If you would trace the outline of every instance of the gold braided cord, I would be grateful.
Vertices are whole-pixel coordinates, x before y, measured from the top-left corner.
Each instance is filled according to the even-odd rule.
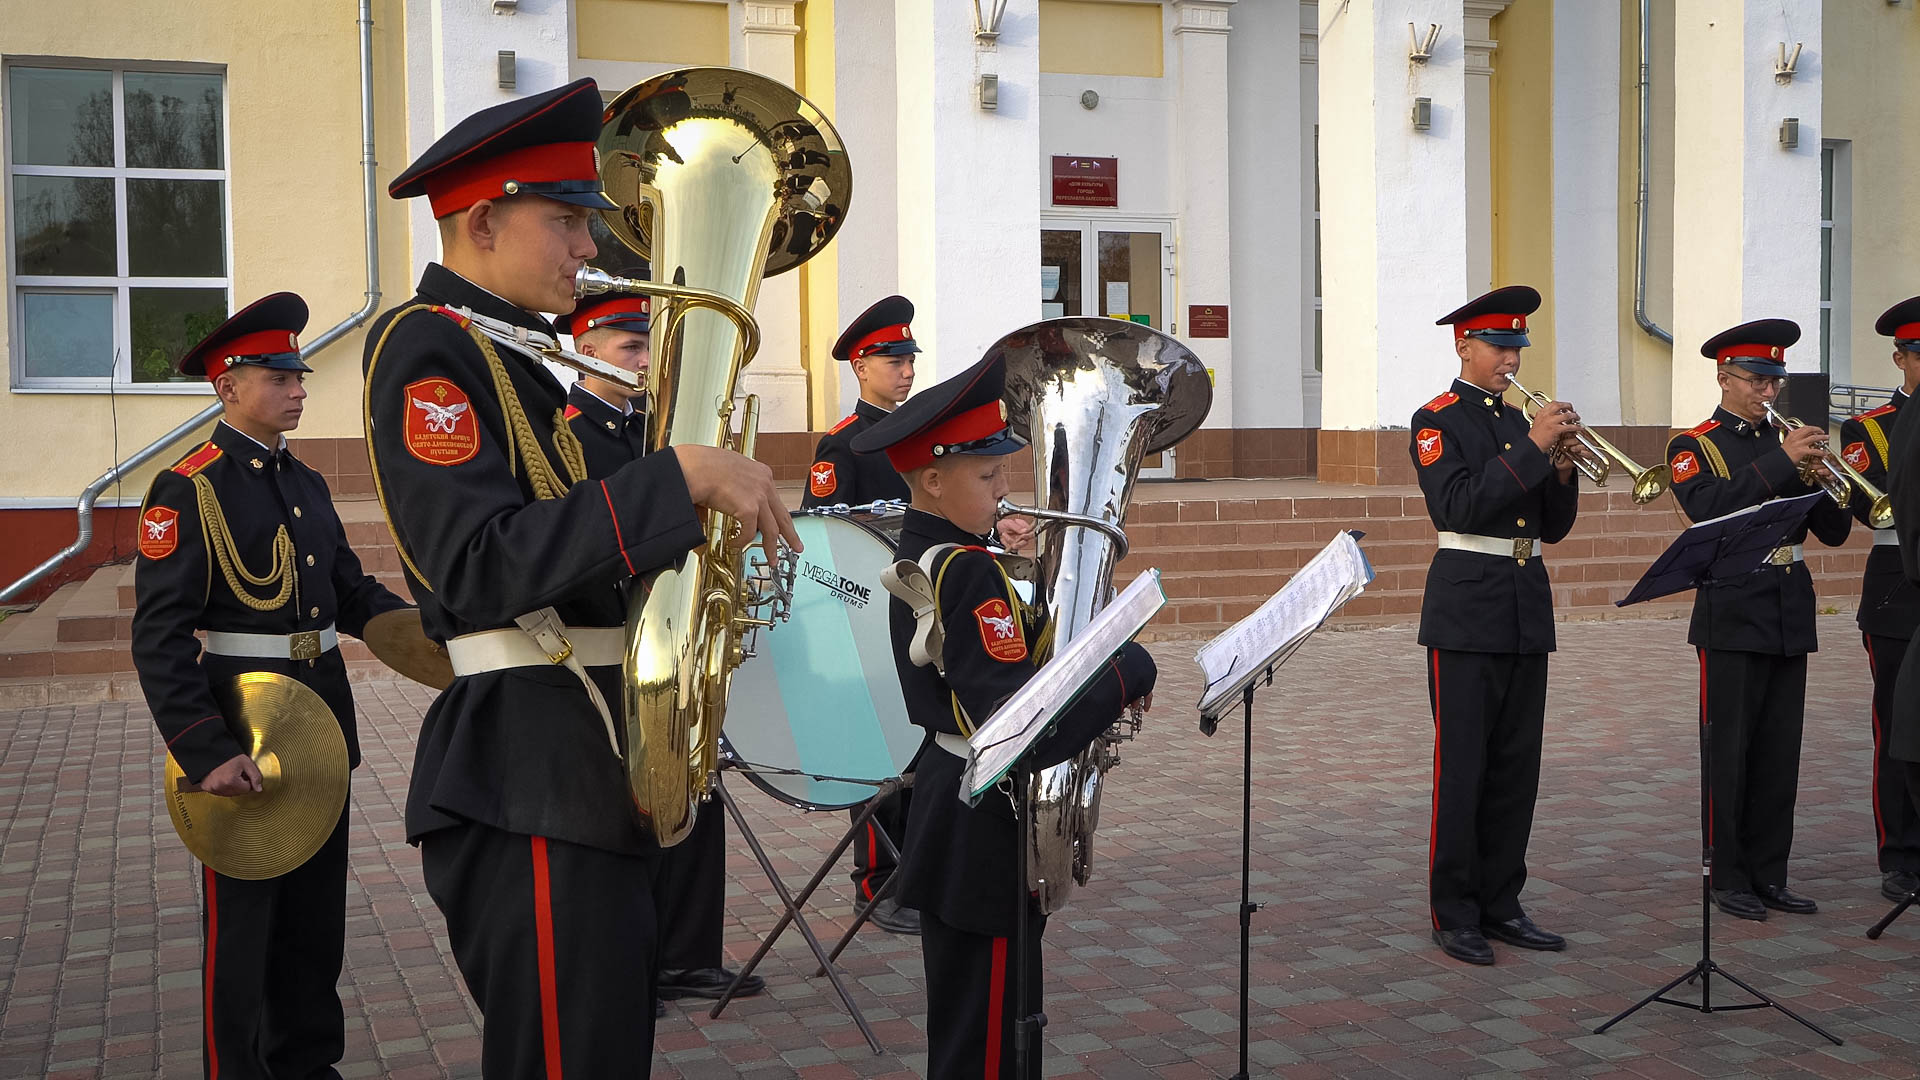
[[[527,479],[537,499],[552,499],[563,495],[572,484],[560,479],[535,435],[506,368],[490,338],[470,323],[467,330],[484,355],[511,435],[509,450],[509,468],[516,475],[513,450],[516,445],[527,466]]]
[[[423,588],[432,591],[432,587],[410,555],[399,534],[386,499],[381,470],[378,464],[370,397],[375,371],[385,345],[394,330],[406,316],[416,312],[433,310],[433,305],[417,304],[402,309],[393,316],[375,344],[369,358],[363,389],[363,417],[365,437],[377,499],[397,551],[407,569]]]
[[[1862,427],[1866,430],[1876,449],[1883,464],[1890,464],[1890,449],[1887,437],[1879,421],[1875,418],[1862,419]]]
[[[211,483],[204,475],[197,474],[191,478],[195,488],[204,537],[208,548],[214,555],[230,590],[246,606],[261,612],[277,611],[295,598],[297,586],[294,545],[284,522],[279,526],[273,539],[273,567],[266,575],[256,575],[248,570],[235,547],[221,506]],[[242,581],[257,587],[268,587],[278,583],[278,593],[271,599],[263,599],[252,594],[242,585]]]
[[[1715,475],[1723,479],[1730,478],[1730,471],[1718,447],[1707,437],[1703,435],[1696,440],[1701,447]]]
[[[553,422],[554,444],[556,450],[574,483],[582,482],[588,477],[583,446],[567,421],[564,407],[555,411]]]

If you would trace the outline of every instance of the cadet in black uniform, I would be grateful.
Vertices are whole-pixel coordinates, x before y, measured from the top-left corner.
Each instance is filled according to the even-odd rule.
[[[1688,638],[1700,655],[1702,721],[1712,723],[1711,812],[1708,841],[1713,850],[1713,891],[1719,908],[1743,919],[1765,920],[1768,908],[1795,913],[1814,913],[1818,905],[1786,888],[1804,711],[1807,654],[1816,650],[1815,593],[1802,551],[1808,530],[1829,547],[1845,542],[1852,520],[1845,509],[1823,498],[1768,566],[1752,575],[1697,591]],[[1668,448],[1674,495],[1694,522],[1717,517],[1779,497],[1803,495],[1813,490],[1798,477],[1801,464],[1817,456],[1813,446],[1827,434],[1810,424],[1781,437],[1764,412],[1785,384],[1784,350],[1801,336],[1797,323],[1766,318],[1737,326],[1706,341],[1701,354],[1717,361],[1722,402],[1709,420],[1673,438]]]
[[[1904,575],[1909,589],[1920,587],[1920,459],[1920,438],[1915,438],[1916,415],[1907,411],[1904,422],[1891,433],[1887,491],[1892,500]],[[1889,765],[1899,767],[1905,776],[1910,807],[1920,815],[1920,649],[1909,648],[1904,655],[1887,720],[1884,746]],[[1920,359],[1920,297],[1914,297],[1893,306],[1876,323],[1876,333],[1893,338],[1895,351],[1906,355],[1903,371]]]
[[[908,500],[910,493],[906,483],[881,453],[855,454],[850,442],[888,415],[908,397],[914,376],[914,355],[920,352],[909,327],[915,310],[906,298],[895,294],[874,304],[844,330],[833,347],[834,358],[849,363],[861,391],[853,412],[825,433],[816,449],[802,506],[858,505],[881,500]],[[865,910],[881,891],[896,865],[881,834],[897,849],[904,843],[912,789],[902,789],[882,800],[852,848],[857,911]],[[891,932],[912,935],[920,933],[919,914],[891,894],[873,908],[869,921]],[[857,818],[863,807],[849,808],[850,817]]]
[[[407,837],[421,847],[427,888],[446,919],[454,957],[484,1018],[482,1070],[491,1077],[645,1076],[651,1060],[657,932],[651,887],[660,859],[627,787],[608,701],[619,702],[625,607],[620,585],[705,543],[698,506],[719,510],[767,536],[798,543],[767,466],[710,446],[676,446],[588,480],[583,450],[562,419],[566,392],[538,360],[505,340],[556,340],[540,311],[571,312],[574,274],[594,252],[587,216],[607,206],[593,158],[603,105],[592,79],[482,111],[455,126],[389,186],[396,199],[426,195],[438,220],[446,263],[427,266],[415,297],[372,327],[365,361],[367,424],[375,482],[430,636],[446,642],[457,678],[429,709],[421,728],[406,813]]]
[[[1022,445],[1007,428],[1003,403],[1004,362],[992,357],[910,400],[854,442],[856,453],[883,451],[913,490],[897,556],[914,561],[934,547],[952,545],[931,571],[945,646],[936,664],[916,667],[908,650],[918,628],[911,607],[896,597],[890,606],[894,654],[911,720],[930,734],[916,774],[917,796],[899,871],[902,901],[920,912],[928,996],[928,1080],[1014,1076],[1015,977],[1026,971],[1030,1006],[1038,1012],[1041,994],[1039,956],[1045,917],[1031,909],[1025,957],[1010,954],[1018,915],[1021,848],[1012,804],[997,791],[970,808],[959,798],[967,735],[1034,674],[1052,651],[1045,603],[1024,604],[984,542],[994,523],[997,502],[1008,490],[1004,458]],[[1151,656],[1138,643],[1128,643],[1029,755],[1035,768],[1059,763],[1084,750],[1134,699],[1150,703],[1156,672]],[[1029,1054],[1030,1078],[1040,1077],[1040,1047]]]
[[[691,996],[718,999],[737,974],[723,966],[726,869],[725,810],[718,798],[702,801],[692,831],[679,843],[664,853],[654,892],[659,923],[674,930],[664,936],[659,948],[656,1017],[666,1013],[665,1000]],[[584,450],[588,478],[604,477],[647,452],[645,397],[609,380],[584,374],[569,390],[565,419]],[[612,295],[582,302],[573,313],[555,319],[556,330],[573,337],[576,351],[644,377],[650,360],[650,302],[646,296]],[[752,996],[764,989],[764,979],[749,974],[735,996]]]
[[[1490,292],[1436,321],[1451,326],[1462,371],[1451,388],[1413,414],[1410,451],[1440,544],[1427,574],[1418,641],[1428,647],[1429,692],[1435,723],[1435,774],[1430,849],[1430,905],[1434,940],[1450,956],[1476,965],[1495,962],[1487,936],[1527,949],[1559,950],[1565,940],[1536,926],[1519,904],[1541,760],[1549,655],[1555,646],[1551,588],[1539,546],[1565,538],[1577,513],[1577,488],[1566,446],[1579,418],[1566,403],[1552,402],[1528,421],[1521,408],[1502,401],[1528,339],[1525,319],[1541,304],[1539,292],[1523,285]]]
[[[1908,644],[1920,622],[1920,592],[1904,580],[1896,528],[1874,530],[1874,545],[1867,558],[1857,617],[1868,656],[1874,688],[1871,712],[1874,758],[1870,792],[1882,895],[1898,901],[1920,887],[1920,815],[1910,797],[1905,769],[1887,753],[1887,725],[1892,715],[1895,684]],[[1891,359],[1903,378],[1888,404],[1845,421],[1841,427],[1841,451],[1849,464],[1875,485],[1885,490],[1894,424],[1920,381],[1920,345],[1910,341],[1911,349],[1901,347],[1898,338]],[[1905,322],[1920,323],[1920,296],[1884,312],[1876,328],[1883,334],[1892,335]],[[1857,492],[1850,506],[1857,520],[1869,526],[1869,501]]]
[[[306,394],[296,336],[307,324],[307,305],[293,293],[276,293],[245,308],[180,358],[181,373],[210,378],[226,410],[210,440],[153,480],[142,511],[131,650],[142,688],[166,747],[189,779],[214,795],[235,796],[263,790],[260,770],[229,731],[215,692],[245,672],[275,672],[298,680],[319,693],[344,731],[350,766],[360,762],[354,705],[337,639],[338,631],[360,636],[369,618],[408,605],[367,575],[349,545],[323,478],[289,454],[283,433],[297,428]],[[241,881],[204,868],[204,1067],[208,1077],[332,1077],[344,1050],[343,1011],[335,986],[342,969],[348,844],[345,811],[327,842],[305,864],[277,878]],[[204,653],[194,631],[208,631]]]

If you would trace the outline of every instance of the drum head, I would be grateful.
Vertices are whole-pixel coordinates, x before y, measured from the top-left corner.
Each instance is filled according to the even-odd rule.
[[[741,665],[733,675],[722,741],[754,784],[786,803],[807,809],[840,809],[861,804],[873,795],[876,783],[901,776],[921,748],[925,732],[909,723],[894,661],[889,628],[890,597],[880,583],[880,572],[894,561],[894,548],[877,525],[842,514],[796,513],[793,521],[806,550],[799,555],[791,619],[758,636],[757,655]]]

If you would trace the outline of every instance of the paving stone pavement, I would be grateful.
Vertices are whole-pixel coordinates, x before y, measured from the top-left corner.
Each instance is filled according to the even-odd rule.
[[[1323,633],[1290,662],[1256,709],[1254,879],[1252,1057],[1255,1075],[1358,1078],[1557,1073],[1608,1076],[1914,1076],[1920,1056],[1920,911],[1872,943],[1861,932],[1883,912],[1871,850],[1867,669],[1850,616],[1825,616],[1811,674],[1793,885],[1822,902],[1818,916],[1714,921],[1715,959],[1846,1039],[1832,1048],[1771,1009],[1702,1015],[1656,1005],[1600,1037],[1595,1025],[1693,963],[1699,948],[1695,663],[1680,620],[1563,624],[1553,666],[1545,761],[1526,904],[1542,924],[1570,935],[1568,952],[1536,955],[1498,946],[1498,965],[1473,969],[1445,959],[1428,941],[1424,896],[1431,742],[1420,651],[1409,628]],[[199,987],[196,876],[157,799],[158,746],[144,706],[111,703],[0,714],[0,1077],[198,1076]],[[1189,709],[1199,690],[1189,642],[1155,645],[1166,671],[1149,724],[1106,790],[1095,878],[1048,932],[1048,1077],[1226,1077],[1236,1068],[1239,728],[1202,739]],[[347,969],[347,1077],[477,1077],[479,1018],[464,993],[400,822],[414,730],[429,693],[408,684],[358,687],[366,762],[354,779]],[[718,1020],[681,1006],[659,1025],[655,1077],[916,1077],[924,1074],[923,974],[915,942],[866,929],[844,959],[855,995],[890,1052],[874,1057],[790,933],[763,967],[769,992],[734,1005]],[[844,816],[800,813],[739,782],[732,786],[782,874],[797,886],[838,835]],[[730,860],[728,948],[738,963],[779,913],[778,902],[737,839]],[[851,891],[836,873],[814,911],[823,937],[846,926]],[[1716,1002],[1746,1000],[1718,983]]]

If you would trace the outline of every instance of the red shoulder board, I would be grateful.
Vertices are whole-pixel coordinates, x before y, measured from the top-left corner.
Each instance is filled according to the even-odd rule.
[[[464,329],[471,325],[471,320],[454,309],[440,305],[431,305],[430,310],[451,320]]]
[[[1716,420],[1709,420],[1697,426],[1682,433],[1682,435],[1697,438],[1717,428],[1720,423]]]
[[[569,422],[582,415],[581,410],[572,404],[566,406],[563,415],[563,419]]]
[[[1449,391],[1441,394],[1422,406],[1422,410],[1437,412],[1457,402],[1459,398],[1456,393]]]
[[[855,421],[858,413],[848,415],[828,430],[827,435],[837,434]]]
[[[1890,414],[1896,411],[1896,405],[1889,403],[1880,407],[1853,417],[1856,420],[1862,420],[1879,417]]]
[[[186,477],[191,477],[203,470],[222,455],[223,451],[210,441],[174,466],[172,471]]]

